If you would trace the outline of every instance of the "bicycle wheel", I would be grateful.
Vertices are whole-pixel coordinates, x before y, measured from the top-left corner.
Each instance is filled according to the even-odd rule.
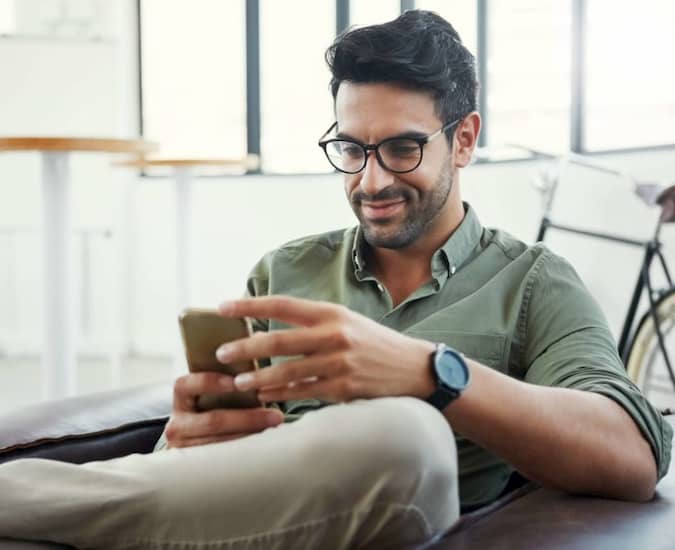
[[[630,348],[626,364],[628,375],[635,382],[652,404],[658,408],[675,408],[675,388],[669,374],[658,340],[651,314],[647,312],[641,320]],[[656,302],[656,310],[671,366],[675,367],[675,288],[671,288]]]

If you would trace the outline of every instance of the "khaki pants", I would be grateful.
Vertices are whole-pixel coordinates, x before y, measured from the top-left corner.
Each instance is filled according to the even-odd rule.
[[[301,420],[233,441],[76,465],[41,459],[23,459],[0,466],[0,537],[55,541],[88,548],[238,549],[243,548],[399,548],[421,543],[448,529],[459,516],[456,451],[453,434],[442,414],[423,402],[412,398],[384,398],[328,407],[305,415]]]

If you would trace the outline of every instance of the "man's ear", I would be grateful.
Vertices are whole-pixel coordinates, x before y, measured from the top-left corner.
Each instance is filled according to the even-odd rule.
[[[479,112],[473,111],[464,118],[457,127],[453,136],[453,154],[456,166],[462,168],[468,165],[472,158],[473,152],[476,146],[481,127],[481,120]]]

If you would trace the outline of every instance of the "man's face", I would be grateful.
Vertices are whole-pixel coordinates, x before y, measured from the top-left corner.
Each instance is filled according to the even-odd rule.
[[[366,166],[360,173],[345,176],[345,191],[352,207],[363,229],[365,237],[370,246],[397,249],[411,245],[435,226],[442,223],[444,208],[452,187],[452,171],[450,149],[446,137],[442,134],[424,146],[422,162],[414,171],[402,174],[390,173],[378,163],[374,153],[370,152]],[[426,93],[405,90],[389,84],[358,84],[344,81],[340,86],[336,99],[337,136],[356,140],[362,143],[378,143],[384,139],[407,134],[428,135],[434,133],[447,122],[439,119],[435,113],[433,99]]]

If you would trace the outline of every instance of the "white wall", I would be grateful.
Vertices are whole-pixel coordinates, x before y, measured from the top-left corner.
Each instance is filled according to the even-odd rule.
[[[353,224],[354,219],[344,197],[340,178],[336,176],[260,177],[205,178],[194,181],[193,254],[189,261],[192,277],[190,291],[194,305],[213,306],[220,300],[241,295],[248,270],[264,252],[290,239]],[[138,178],[135,182],[138,215],[134,254],[134,293],[136,300],[129,316],[134,350],[143,353],[162,353],[170,351],[175,334],[174,284],[174,199],[171,179]],[[555,211],[560,222],[645,238],[651,234],[656,214],[641,204],[621,182],[574,168],[564,180]],[[461,183],[464,195],[475,207],[484,224],[504,228],[523,240],[531,241],[534,237],[540,213],[538,197],[528,180],[535,163],[472,166],[463,173]],[[571,260],[605,309],[614,329],[618,332],[642,253],[637,249],[551,232],[548,241],[554,249]],[[30,328],[39,317],[40,303],[34,291],[39,282],[38,267],[31,249],[38,245],[35,238],[22,238],[25,249],[16,251],[14,283],[20,333]],[[110,331],[111,297],[114,287],[110,274],[115,272],[113,249],[110,241],[95,237],[92,250],[93,320],[95,331]],[[602,159],[603,163],[632,170],[635,174],[659,178],[675,174],[674,154],[661,152],[636,154]],[[111,203],[116,190],[109,185],[105,193],[87,196],[83,187],[73,199],[82,204],[80,212],[102,210]],[[675,232],[672,227],[666,227],[663,236],[667,243],[666,254],[673,259]],[[32,194],[25,204],[38,199],[37,194]]]
[[[264,252],[290,239],[353,224],[355,220],[344,197],[340,176],[289,176],[203,179],[195,183],[194,253],[191,263],[193,275],[191,290],[195,305],[215,305],[219,300],[239,295],[243,290],[246,275],[253,264]],[[173,209],[170,181],[139,179],[138,184],[140,210],[148,221],[139,235],[136,266],[138,301],[134,316],[138,350],[156,351],[167,345],[166,334],[173,334],[172,218]],[[621,181],[574,167],[564,177],[554,213],[560,222],[644,238],[651,236],[657,212],[644,206]],[[472,166],[461,175],[462,193],[475,207],[483,224],[504,228],[525,241],[534,240],[540,214],[539,197],[528,182],[536,163],[523,163]],[[551,232],[547,239],[553,249],[571,260],[604,308],[616,333],[620,328],[642,253],[637,249]],[[601,157],[600,162],[630,171],[640,178],[675,178],[675,155],[672,151]],[[666,226],[663,236],[667,244],[666,254],[674,260],[675,228]]]
[[[137,129],[135,31],[133,1],[116,2],[113,37],[106,42],[0,41],[0,62],[4,81],[13,85],[0,87],[0,135],[23,133],[134,135]],[[252,177],[204,178],[194,183],[193,254],[189,262],[193,278],[190,291],[194,305],[210,305],[242,293],[247,272],[262,253],[292,238],[354,224],[338,176]],[[131,179],[135,188],[138,213],[134,243],[133,306],[128,314],[133,350],[143,353],[169,353],[175,346],[173,195],[170,180],[139,178],[122,169],[111,169],[107,156],[79,154],[71,161],[78,228],[113,227],[121,219],[116,204],[125,181]],[[0,232],[0,350],[37,352],[40,344],[33,339],[41,322],[39,243],[34,232],[11,237]],[[579,168],[567,172],[555,212],[562,222],[646,237],[651,233],[656,213],[641,205],[620,182]],[[501,227],[530,242],[535,235],[539,212],[538,197],[528,182],[534,163],[519,163],[472,166],[461,175],[464,197],[472,202],[484,224]],[[573,262],[608,314],[613,329],[618,332],[641,256],[640,251],[559,234],[550,234],[550,245]],[[4,154],[0,156],[0,229],[19,226],[35,231],[39,223],[39,160],[35,154]],[[119,300],[113,291],[117,269],[113,246],[113,240],[93,235],[90,272],[92,303],[87,349],[103,349],[117,327],[112,313]],[[630,171],[639,177],[675,180],[675,152],[666,151],[604,156],[597,161]],[[668,256],[673,258],[675,231],[671,226],[664,231]],[[31,70],[26,72],[24,59],[31,59]]]

